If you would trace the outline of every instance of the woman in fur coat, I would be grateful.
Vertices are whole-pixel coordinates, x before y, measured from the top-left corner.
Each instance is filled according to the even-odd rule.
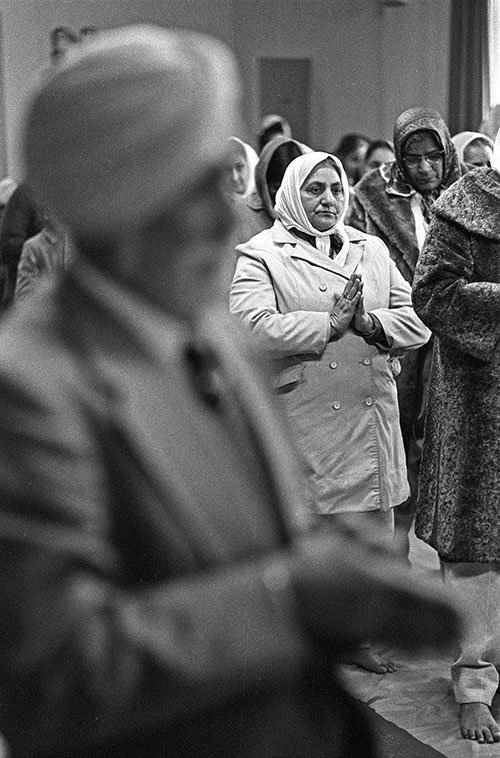
[[[500,237],[500,137],[497,137],[491,166],[474,169],[454,184],[434,205],[435,215],[415,273],[413,299],[416,311],[436,336],[430,380],[416,524],[416,535],[436,549],[441,559],[445,579],[470,605],[470,632],[463,641],[459,656],[452,667],[455,696],[459,705],[462,737],[483,742],[500,741],[500,729],[490,710],[491,703],[499,684],[500,648]]]

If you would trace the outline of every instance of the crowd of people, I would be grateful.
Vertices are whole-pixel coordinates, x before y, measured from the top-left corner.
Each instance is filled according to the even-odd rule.
[[[348,133],[332,151],[316,149],[293,137],[293,125],[277,114],[264,115],[253,147],[239,135],[241,86],[233,54],[222,44],[202,35],[141,25],[99,33],[72,48],[35,90],[20,131],[25,176],[7,200],[0,226],[1,316],[0,413],[0,637],[0,727],[12,758],[160,756],[278,758],[379,756],[369,722],[337,674],[344,663],[389,676],[399,663],[377,651],[381,643],[397,650],[459,650],[451,671],[462,737],[481,743],[500,742],[500,728],[490,709],[500,672],[500,390],[500,139],[470,131],[451,136],[442,115],[428,108],[412,107],[396,117],[392,141]],[[416,535],[438,551],[444,582],[417,580],[408,562],[409,532],[414,523]]]

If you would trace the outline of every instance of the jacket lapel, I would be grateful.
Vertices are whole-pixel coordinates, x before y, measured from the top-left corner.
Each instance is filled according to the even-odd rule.
[[[287,538],[294,526],[304,524],[304,502],[289,475],[295,468],[290,456],[288,442],[274,433],[276,425],[270,404],[256,386],[251,367],[243,361],[233,375],[231,367],[238,358],[238,349],[215,350],[223,355],[221,364],[231,386],[236,386],[238,401],[244,403],[265,459],[270,455],[270,470],[276,485],[276,496],[271,503],[269,493],[261,492],[250,479],[245,460],[236,454],[230,436],[204,404],[196,400],[186,372],[185,357],[186,335],[175,331],[164,335],[170,343],[161,358],[151,352],[126,321],[120,321],[115,310],[106,310],[101,299],[93,301],[73,283],[66,292],[72,307],[78,309],[78,316],[65,320],[73,325],[67,335],[89,381],[85,401],[94,420],[106,419],[100,426],[115,459],[114,469],[123,468],[122,476],[132,470],[137,483],[137,507],[146,509],[153,528],[162,536],[158,544],[168,545],[175,558],[175,567],[211,565],[258,552]],[[216,346],[227,336],[228,324],[212,318]],[[97,333],[101,338],[98,343],[91,336]]]
[[[232,317],[217,309],[205,312],[200,331],[200,337],[211,349],[217,357],[221,370],[238,401],[260,449],[274,487],[275,502],[287,541],[300,534],[311,525],[310,493],[307,489],[305,473],[297,454],[291,443],[292,435],[276,405],[275,398],[271,393],[271,379],[265,373],[256,356],[251,354],[246,338],[240,330],[240,324]]]

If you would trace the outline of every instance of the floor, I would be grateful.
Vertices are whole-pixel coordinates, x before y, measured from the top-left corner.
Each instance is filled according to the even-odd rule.
[[[451,688],[450,672],[451,658],[427,657],[406,657],[395,651],[389,651],[399,667],[395,673],[383,676],[372,674],[350,666],[343,667],[342,674],[347,687],[360,699],[389,721],[404,729],[423,743],[431,746],[447,758],[500,758],[500,743],[492,745],[481,745],[462,739],[458,727],[458,712]],[[425,576],[440,572],[436,553],[412,534],[410,556],[413,571]],[[500,717],[500,695],[493,705],[495,716]]]

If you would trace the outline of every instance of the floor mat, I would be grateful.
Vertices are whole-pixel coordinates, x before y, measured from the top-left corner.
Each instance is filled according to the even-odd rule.
[[[423,745],[427,745],[447,758],[500,758],[500,743],[481,745],[462,738],[458,725],[458,710],[451,687],[450,669],[452,657],[415,657],[403,656],[400,652],[388,650],[377,651],[388,656],[397,664],[397,671],[391,674],[382,675],[366,672],[353,666],[342,666],[341,675],[347,688],[360,700],[369,706],[380,716],[411,735]],[[416,573],[432,574],[439,571],[439,563],[435,552],[412,535],[410,557],[412,568]],[[497,694],[492,707],[496,719],[500,717],[500,698]],[[409,752],[401,754],[405,758],[421,757],[417,752],[410,752],[413,747],[407,745]],[[389,752],[387,758],[396,758],[397,754]]]
[[[443,758],[443,754],[438,752],[433,748],[424,744],[416,739],[405,730],[400,728],[383,718],[367,705],[361,704],[366,710],[366,715],[374,733],[380,756],[384,758]]]

